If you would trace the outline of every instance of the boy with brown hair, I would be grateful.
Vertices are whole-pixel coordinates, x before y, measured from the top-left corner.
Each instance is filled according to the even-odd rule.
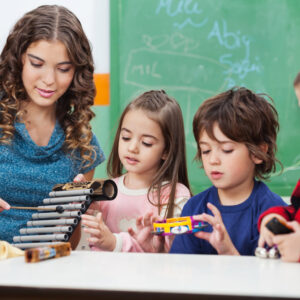
[[[206,174],[212,182],[213,186],[190,199],[183,208],[182,216],[194,216],[195,219],[207,222],[211,225],[202,231],[194,234],[181,235],[175,236],[170,253],[246,255],[254,255],[259,236],[257,225],[259,215],[264,211],[272,206],[285,205],[284,201],[270,190],[261,180],[266,179],[271,172],[275,170],[276,137],[279,127],[276,110],[265,98],[245,88],[233,88],[203,102],[194,116],[193,125],[194,136],[198,147],[196,158],[201,161]]]

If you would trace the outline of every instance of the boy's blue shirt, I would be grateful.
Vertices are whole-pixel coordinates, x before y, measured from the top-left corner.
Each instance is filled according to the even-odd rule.
[[[57,121],[54,130],[47,146],[39,146],[34,143],[30,137],[28,131],[23,123],[15,123],[15,132],[14,137],[10,145],[0,144],[0,197],[11,205],[18,206],[34,206],[43,205],[42,200],[48,196],[54,185],[60,183],[71,182],[78,173],[86,173],[93,169],[105,159],[103,152],[94,134],[91,143],[94,147],[96,154],[95,161],[88,168],[83,168],[82,160],[77,150],[73,156],[63,151],[65,136],[64,132]],[[32,211],[10,209],[12,210],[0,212],[0,240],[5,240],[12,243],[12,237],[19,234],[19,229],[26,226],[26,221],[31,220]]]
[[[205,213],[212,215],[211,211],[207,207],[207,203],[209,202],[216,206],[220,212],[225,226],[230,237],[238,252],[242,255],[253,255],[257,246],[259,235],[257,224],[260,214],[271,206],[288,205],[278,195],[274,193],[262,182],[255,180],[254,187],[251,194],[247,200],[240,204],[231,206],[225,206],[220,204],[217,188],[213,186],[199,194],[191,198],[185,205],[182,212],[181,216],[190,216]],[[194,234],[176,235],[171,248],[170,253],[210,254],[217,254],[217,251],[205,240],[195,237]],[[211,233],[213,227],[209,226],[203,230]]]

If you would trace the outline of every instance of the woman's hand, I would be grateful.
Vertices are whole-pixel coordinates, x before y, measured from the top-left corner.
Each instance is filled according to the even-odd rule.
[[[0,198],[0,212],[4,210],[9,210],[10,208],[10,206],[7,202]]]
[[[116,245],[116,238],[104,222],[102,218],[102,215],[99,211],[96,216],[86,214],[82,215],[82,225],[86,226],[87,227],[83,228],[84,232],[88,233],[91,235],[88,239],[89,244],[91,248],[94,247],[100,248],[101,250],[108,251],[112,251],[115,249]]]
[[[215,248],[218,254],[231,255],[239,255],[239,253],[233,244],[229,235],[222,220],[221,215],[219,211],[215,206],[208,202],[207,207],[212,211],[213,215],[212,216],[205,213],[201,214],[202,215],[193,216],[194,220],[204,221],[209,223],[212,226],[213,230],[212,232],[206,232],[202,231],[195,233],[196,237],[206,240]]]
[[[80,173],[81,174],[77,174],[73,180],[75,182],[86,182],[87,180],[84,175]]]

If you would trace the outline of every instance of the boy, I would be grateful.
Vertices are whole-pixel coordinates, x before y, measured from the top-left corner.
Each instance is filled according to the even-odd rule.
[[[229,90],[205,101],[199,108],[194,117],[193,124],[193,130],[198,149],[196,158],[201,160],[206,174],[213,183],[212,187],[193,197],[187,202],[182,211],[182,216],[195,216],[199,220],[205,221],[212,225],[195,234],[177,235],[174,240],[170,252],[175,253],[223,254],[234,255],[254,255],[259,236],[257,225],[259,215],[269,207],[280,205],[285,205],[284,201],[277,195],[270,191],[264,183],[255,179],[266,179],[269,173],[275,170],[276,139],[279,126],[277,119],[277,113],[274,107],[262,97],[245,88],[238,88]]]

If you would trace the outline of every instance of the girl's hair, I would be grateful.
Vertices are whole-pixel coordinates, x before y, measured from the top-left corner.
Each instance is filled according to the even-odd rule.
[[[27,94],[22,81],[22,71],[23,67],[22,56],[30,45],[35,42],[43,40],[48,41],[60,41],[65,45],[70,60],[75,67],[75,71],[73,79],[68,89],[62,97],[58,100],[56,108],[56,115],[65,133],[65,150],[72,152],[78,149],[83,159],[89,162],[86,166],[90,165],[95,157],[95,150],[90,144],[92,136],[90,120],[95,116],[91,109],[95,94],[95,89],[93,78],[94,66],[89,42],[83,30],[80,22],[74,14],[65,7],[54,5],[43,5],[25,14],[15,25],[8,37],[0,57],[0,88],[3,93],[0,103],[0,128],[1,132],[0,143],[9,143],[13,137],[14,133],[14,123],[19,115],[20,105],[22,101],[27,101]]]
[[[123,121],[125,116],[129,111],[136,110],[142,110],[150,119],[154,121],[160,126],[165,142],[165,152],[167,156],[165,160],[161,160],[160,167],[148,191],[148,199],[150,203],[158,207],[159,213],[162,205],[160,201],[162,185],[163,181],[168,181],[171,190],[166,211],[166,217],[173,217],[174,202],[176,187],[178,182],[183,184],[190,189],[188,178],[186,161],[185,137],[182,113],[179,104],[173,99],[168,96],[163,90],[157,91],[152,90],[144,93],[127,105],[120,118],[111,153],[108,160],[107,169],[109,176],[114,177],[118,177],[122,175],[123,171],[123,167],[118,154],[118,145]],[[158,193],[158,203],[153,203],[149,196],[151,191]]]
[[[254,176],[260,179],[267,179],[269,173],[276,170],[276,161],[280,163],[275,157],[276,149],[277,151],[276,140],[277,134],[279,129],[278,116],[277,112],[273,105],[264,98],[262,94],[256,94],[245,88],[234,88],[229,90],[204,101],[195,114],[193,122],[193,130],[198,150],[195,158],[201,160],[201,151],[199,145],[199,139],[201,134],[206,131],[210,138],[216,140],[213,131],[214,124],[217,124],[224,135],[230,139],[239,143],[244,143],[248,149],[250,154],[262,160],[264,162],[255,166],[255,172]],[[267,152],[264,151],[266,145],[267,147]],[[273,100],[268,96],[269,99]]]

